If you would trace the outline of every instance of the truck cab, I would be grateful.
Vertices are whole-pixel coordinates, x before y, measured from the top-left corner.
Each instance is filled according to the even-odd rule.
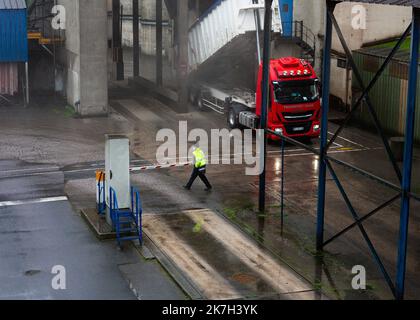
[[[270,60],[269,84],[269,100],[267,128],[284,136],[294,138],[318,138],[320,133],[321,99],[319,80],[312,66],[305,60],[292,57]],[[222,115],[226,115],[228,125],[231,129],[242,128],[258,129],[260,127],[262,100],[262,63],[258,73],[257,92],[242,88],[235,88],[232,84],[219,82],[213,84],[196,82],[190,87],[190,100],[192,104],[197,105],[200,110],[210,109]],[[279,135],[272,134],[267,137],[272,140],[280,140]]]
[[[321,108],[320,97],[320,87],[319,80],[312,66],[304,60],[292,57],[286,57],[270,61],[269,84],[269,97],[268,118],[267,127],[273,131],[277,132],[285,136],[296,138],[302,137],[309,138],[315,138],[319,137],[320,131],[320,113]],[[261,90],[262,76],[262,65],[259,66],[258,79],[256,97],[256,115],[261,118],[262,94]],[[274,135],[268,137],[273,140],[280,139]]]

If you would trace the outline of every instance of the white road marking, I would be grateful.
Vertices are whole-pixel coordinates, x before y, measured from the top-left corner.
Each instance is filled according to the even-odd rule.
[[[180,163],[170,165],[166,165],[160,166],[161,165],[154,166],[154,165],[142,167],[142,168],[138,167],[134,167],[129,170],[132,172],[137,172],[145,170],[163,169],[168,168],[181,167],[185,167],[191,164],[189,164],[178,162]],[[252,155],[250,154],[233,154],[235,155],[223,154],[219,159],[220,163],[217,165],[232,165],[231,161],[234,160],[234,156],[237,155],[241,156],[244,155]],[[365,149],[353,149],[339,150],[339,148],[333,148],[333,151],[328,152],[328,154],[336,154],[354,152],[360,152],[370,150],[376,150],[375,148],[373,149],[363,148]],[[289,153],[285,152],[285,157],[292,157],[313,156],[317,156],[313,153],[308,152],[306,153]],[[268,153],[268,158],[276,158],[278,153],[279,155],[282,151],[273,151]],[[171,160],[177,160],[186,159],[185,157],[181,158],[175,158]],[[296,149],[295,151],[305,151],[305,149]],[[254,155],[256,157],[260,154],[258,153]],[[208,164],[212,165],[211,160]],[[320,148],[315,148],[318,150]],[[381,147],[377,149],[382,149]]]
[[[341,139],[354,145],[356,145],[363,148],[367,148],[364,145],[357,143],[349,139],[347,139],[341,136],[336,137],[340,139]],[[332,137],[334,134],[335,133],[329,132],[328,132]]]
[[[354,149],[352,150],[344,150],[340,151],[340,150],[328,152],[328,154],[337,154],[342,153],[357,152],[366,151],[366,149]],[[312,153],[301,153],[299,154],[293,154],[285,155],[285,157],[289,157],[306,156],[312,156],[316,155]]]
[[[4,207],[8,207],[26,205],[33,204],[48,203],[55,202],[68,201],[68,197],[66,196],[62,196],[58,197],[51,197],[35,199],[28,200],[8,201],[0,202],[0,208]]]
[[[58,169],[58,167],[45,167],[41,168],[34,168],[18,169],[6,170],[0,171],[0,174],[18,173],[23,172],[32,171],[36,172],[43,171],[47,172],[48,171],[57,171]]]

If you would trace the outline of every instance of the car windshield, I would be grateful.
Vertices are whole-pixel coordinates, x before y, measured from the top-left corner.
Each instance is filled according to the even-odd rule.
[[[277,103],[286,104],[294,104],[310,102],[313,102],[319,99],[319,94],[317,84],[315,80],[306,80],[302,81],[273,82],[275,99]]]

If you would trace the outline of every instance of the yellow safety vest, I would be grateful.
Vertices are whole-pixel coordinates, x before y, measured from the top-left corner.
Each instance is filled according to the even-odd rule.
[[[195,167],[197,168],[201,168],[207,165],[207,162],[206,157],[203,151],[199,148],[197,148],[193,153],[193,154],[195,158]]]

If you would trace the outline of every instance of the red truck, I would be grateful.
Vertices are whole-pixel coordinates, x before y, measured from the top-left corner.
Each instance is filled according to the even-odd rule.
[[[269,77],[270,89],[270,98],[268,114],[268,128],[289,137],[298,138],[318,138],[320,133],[320,115],[321,105],[320,82],[312,66],[304,60],[292,57],[285,57],[278,59],[271,60]],[[199,84],[190,89],[190,100],[201,109],[208,108],[227,116],[228,124],[231,129],[240,128],[250,128],[255,129],[259,128],[261,113],[261,86],[257,85],[256,94],[247,90],[236,88],[227,88],[221,85]],[[262,65],[260,65],[258,75],[257,84],[262,82]],[[278,140],[278,136],[270,135],[270,140]]]

